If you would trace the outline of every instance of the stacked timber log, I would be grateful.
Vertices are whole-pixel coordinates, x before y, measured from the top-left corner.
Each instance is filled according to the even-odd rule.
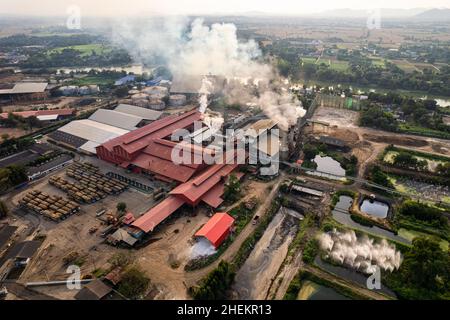
[[[79,205],[75,202],[64,198],[60,196],[53,195],[49,195],[37,190],[33,190],[26,194],[19,202],[20,206],[24,207],[26,209],[41,215],[45,217],[54,221],[58,221],[62,220],[71,215],[79,211],[80,209]]]

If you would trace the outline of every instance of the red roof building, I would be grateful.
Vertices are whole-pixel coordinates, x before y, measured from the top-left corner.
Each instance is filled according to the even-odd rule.
[[[226,213],[216,213],[195,235],[195,237],[204,237],[217,249],[223,242],[228,236],[234,223],[234,218]]]
[[[117,164],[125,168],[132,166],[135,172],[140,172],[145,171],[152,174],[164,181],[169,181],[186,182],[199,170],[205,167],[203,163],[197,164],[175,164],[172,160],[172,150],[178,143],[170,140],[170,136],[179,129],[192,129],[196,121],[201,121],[203,115],[195,109],[180,115],[174,115],[163,118],[143,127],[108,141],[96,148],[97,155],[100,159]],[[192,158],[195,153],[206,151],[196,146],[189,145],[182,151],[192,153]]]
[[[223,155],[224,163],[220,164],[208,165],[202,162],[198,163],[178,164],[173,161],[172,156],[173,149],[180,143],[170,140],[170,136],[177,130],[182,129],[192,130],[195,122],[202,120],[202,115],[196,109],[179,115],[174,115],[155,121],[150,124],[108,141],[96,148],[97,155],[100,159],[117,164],[122,167],[131,169],[135,172],[145,172],[149,174],[153,174],[155,178],[170,182],[175,181],[180,184],[171,191],[169,197],[135,220],[131,225],[147,233],[151,231],[184,204],[196,206],[202,201],[215,209],[223,202],[224,185],[227,178],[238,166],[234,161],[224,161],[231,158],[235,159],[236,154]],[[184,142],[180,156],[193,158],[204,153],[214,154],[214,150]]]

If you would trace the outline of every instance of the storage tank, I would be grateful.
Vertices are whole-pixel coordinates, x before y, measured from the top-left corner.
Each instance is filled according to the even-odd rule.
[[[153,99],[148,101],[148,108],[155,110],[164,110],[166,106],[165,105],[164,101],[163,101],[159,99]]]
[[[128,93],[130,96],[137,94],[141,93],[140,92],[139,90],[133,89],[131,90],[129,90]]]
[[[156,95],[164,97],[166,97],[169,95],[169,91],[167,87],[159,86],[154,86],[150,87],[147,87],[140,91],[143,93],[150,95]]]
[[[149,100],[145,99],[137,99],[132,101],[132,105],[133,105],[144,108],[148,108],[150,107],[150,103]]]
[[[169,99],[169,105],[174,107],[178,107],[186,105],[187,100],[185,95],[179,94],[175,95],[171,95]]]
[[[133,101],[136,100],[140,100],[144,99],[144,100],[148,99],[148,94],[142,93],[138,93],[133,95],[132,94],[131,98]]]

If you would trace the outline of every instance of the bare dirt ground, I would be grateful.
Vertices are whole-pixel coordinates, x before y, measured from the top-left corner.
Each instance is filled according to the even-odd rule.
[[[342,109],[338,109],[327,107],[319,107],[313,117],[313,120],[331,123],[331,127],[315,125],[313,134],[322,134],[331,136],[345,141],[352,149],[352,154],[357,157],[359,166],[358,175],[360,178],[364,176],[367,166],[374,161],[387,145],[391,144],[406,147],[425,152],[448,155],[450,152],[450,140],[423,137],[389,132],[363,127],[357,126],[358,112]]]
[[[81,211],[65,220],[58,223],[47,220],[33,214],[29,214],[23,217],[17,216],[13,218],[17,224],[28,227],[30,218],[36,220],[33,224],[34,232],[27,238],[31,239],[37,235],[44,235],[45,239],[40,248],[20,277],[21,283],[39,281],[62,280],[67,279],[66,267],[63,262],[63,258],[71,252],[77,252],[83,260],[81,267],[82,275],[90,274],[94,270],[100,268],[107,269],[110,257],[120,251],[126,251],[103,244],[104,239],[100,237],[101,230],[107,226],[95,216],[98,209],[105,208],[108,212],[115,213],[117,202],[126,202],[128,210],[136,215],[147,210],[153,205],[152,195],[142,193],[130,188],[119,195],[109,196],[93,204],[81,205]],[[45,193],[66,196],[64,192],[48,184],[48,176],[32,184],[29,188],[22,190],[7,200],[10,207],[16,206],[18,202],[25,194],[34,189],[39,190]],[[69,298],[77,292],[66,292],[56,288],[48,287],[46,293],[59,298]],[[60,170],[54,175],[66,177],[65,170]],[[99,228],[95,234],[90,234],[88,230],[94,227]]]
[[[221,260],[229,260],[234,256],[244,240],[251,234],[255,227],[250,223],[245,227],[228,248],[214,263],[202,269],[190,272],[184,272],[184,266],[189,260],[190,250],[193,244],[192,237],[199,228],[209,219],[206,212],[198,212],[196,217],[183,217],[175,219],[172,225],[167,225],[153,236],[161,239],[136,252],[136,261],[145,271],[157,289],[154,299],[189,299],[187,293],[187,289],[195,284],[216,267]],[[269,189],[267,185],[279,185],[280,179],[269,184],[256,181],[247,181],[246,189],[249,192],[241,201],[254,196],[263,201],[255,214],[264,215],[275,193]],[[238,204],[235,204],[226,209],[228,210]],[[179,266],[170,266],[175,262]],[[178,230],[177,234],[174,230]]]
[[[280,211],[275,216],[261,238],[244,264],[239,270],[236,275],[234,290],[238,299],[251,300],[262,300],[266,299],[270,286],[285,258],[290,244],[294,238],[298,227],[298,222],[295,218]]]
[[[32,133],[32,132],[37,130],[37,128],[34,130],[33,131],[21,129],[19,128],[1,128],[0,126],[0,139],[5,133],[10,138],[14,137],[15,138],[20,137],[27,134]],[[1,138],[0,140],[1,142]]]
[[[3,112],[24,111],[31,110],[37,107],[42,107],[46,106],[49,109],[59,109],[67,107],[74,102],[81,99],[80,97],[59,97],[57,98],[52,98],[40,103],[24,103],[12,104],[6,105],[1,107]]]

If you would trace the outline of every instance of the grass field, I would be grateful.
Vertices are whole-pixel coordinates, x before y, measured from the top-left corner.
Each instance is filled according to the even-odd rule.
[[[399,123],[399,128],[400,132],[424,136],[440,138],[445,139],[450,139],[450,133],[445,132],[427,128],[415,125],[405,123],[401,123],[400,125]]]
[[[94,75],[92,76],[88,75],[88,76],[76,79],[70,81],[70,85],[82,86],[87,85],[95,84],[98,85],[102,85],[106,86],[114,84],[114,82],[119,78],[116,76],[110,76]]]
[[[371,60],[373,65],[375,66],[384,68],[385,66],[385,60],[381,58],[376,57],[372,57],[370,58]]]
[[[63,51],[65,49],[71,49],[75,50],[80,51],[82,56],[87,56],[91,55],[94,51],[97,55],[101,55],[107,53],[111,51],[111,48],[102,44],[89,44],[87,45],[80,45],[56,48],[48,51],[48,54],[55,53],[59,53]]]
[[[421,232],[418,231],[401,228],[398,231],[398,235],[402,237],[411,241],[415,238],[419,237],[423,237],[435,240],[437,242],[438,242],[442,250],[447,252],[449,248],[449,244],[446,240]]]
[[[330,59],[328,62],[330,66],[330,68],[335,70],[338,71],[342,71],[340,72],[347,71],[349,68],[349,63],[346,61],[335,60]]]
[[[315,64],[317,60],[316,58],[310,57],[301,57],[302,62],[305,64]]]
[[[301,58],[304,64],[319,64],[323,63],[327,65],[332,69],[343,72],[343,71],[347,71],[349,67],[349,63],[346,61],[341,61],[331,57],[321,57],[317,62],[317,58],[307,57],[303,57]]]
[[[422,161],[427,161],[428,165],[428,169],[431,173],[436,171],[436,167],[440,164],[444,164],[447,162],[433,159],[429,159],[432,157],[426,156],[421,156],[413,155],[417,160]],[[394,157],[400,153],[397,151],[388,151],[385,155],[383,159],[383,162],[390,164],[394,164]],[[407,150],[403,151],[407,153]]]
[[[414,71],[420,71],[418,72],[422,71],[419,69],[411,63],[405,60],[391,60],[391,62],[395,64],[398,67],[407,73],[411,73]]]

